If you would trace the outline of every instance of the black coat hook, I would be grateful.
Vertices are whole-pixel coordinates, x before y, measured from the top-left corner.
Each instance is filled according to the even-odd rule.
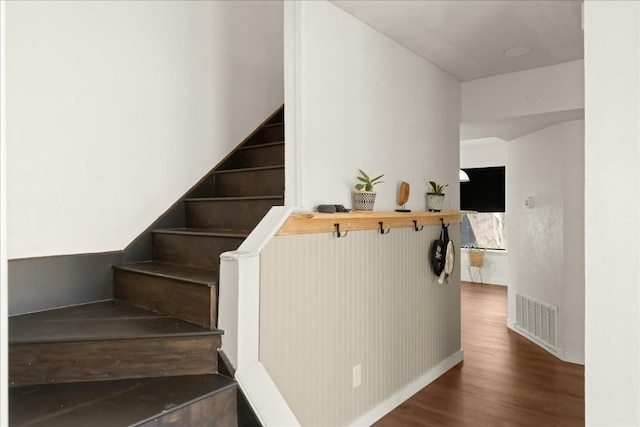
[[[337,238],[346,237],[346,236],[348,233],[348,231],[346,231],[342,234],[341,235],[339,223],[335,223],[334,225],[336,233]]]
[[[422,231],[424,227],[424,225],[422,225],[419,227],[418,228],[417,221],[418,220],[413,220],[414,227],[414,231],[419,232],[417,231]]]
[[[390,232],[390,228],[388,228],[387,227],[386,232],[383,227],[383,222],[379,222],[379,226],[380,234],[388,234]]]

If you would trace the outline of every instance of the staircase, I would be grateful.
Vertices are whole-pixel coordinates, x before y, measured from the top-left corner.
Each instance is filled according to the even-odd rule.
[[[238,410],[240,393],[234,380],[218,372],[218,352],[222,331],[217,329],[217,308],[219,257],[222,252],[236,249],[272,206],[284,204],[284,106],[268,119],[214,169],[189,191],[180,205],[184,206],[184,225],[151,231],[151,260],[113,266],[114,300],[106,301],[12,317],[9,321],[10,422],[12,426],[199,426],[232,426],[253,424]]]

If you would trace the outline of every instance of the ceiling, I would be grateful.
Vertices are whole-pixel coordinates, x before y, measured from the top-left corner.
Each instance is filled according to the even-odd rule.
[[[524,1],[477,1],[458,0],[454,1],[418,0],[333,0],[335,5],[461,80],[465,81],[571,61],[583,58],[583,36],[581,28],[582,0]],[[531,52],[522,56],[509,57],[502,54],[508,49],[520,46],[531,47]]]
[[[464,82],[481,78],[572,61],[583,58],[582,1],[504,0],[497,1],[481,0],[456,0],[450,1],[422,0],[332,0],[333,4]],[[584,109],[509,118],[489,122],[460,124],[460,140],[494,137],[509,141],[563,121],[584,118]],[[506,49],[520,46],[530,47],[532,51],[522,56],[504,56]]]

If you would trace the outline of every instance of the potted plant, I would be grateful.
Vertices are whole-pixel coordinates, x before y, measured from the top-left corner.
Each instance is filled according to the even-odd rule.
[[[476,267],[483,267],[484,257],[487,249],[477,247],[476,245],[471,245],[465,248],[467,249],[469,261],[469,266]]]
[[[440,212],[443,207],[445,194],[443,193],[444,189],[449,185],[447,184],[445,185],[439,184],[434,181],[429,181],[430,187],[430,191],[426,193],[426,198],[427,210],[430,211]]]
[[[362,170],[358,168],[359,174],[357,177],[359,183],[355,185],[354,198],[354,210],[367,211],[372,211],[375,202],[376,194],[373,190],[375,185],[385,182],[379,180],[385,175],[383,174],[372,179]]]

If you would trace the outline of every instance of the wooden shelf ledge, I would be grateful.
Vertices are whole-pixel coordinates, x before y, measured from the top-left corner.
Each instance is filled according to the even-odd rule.
[[[383,222],[383,228],[413,227],[415,220],[418,226],[440,225],[441,219],[447,224],[461,223],[461,214],[469,213],[466,211],[444,211],[440,212],[414,211],[406,213],[402,212],[380,212],[374,211],[370,212],[359,211],[347,213],[333,213],[299,212],[293,213],[278,231],[277,235],[305,234],[335,231],[335,224],[339,224],[340,231],[379,229],[379,222]]]

